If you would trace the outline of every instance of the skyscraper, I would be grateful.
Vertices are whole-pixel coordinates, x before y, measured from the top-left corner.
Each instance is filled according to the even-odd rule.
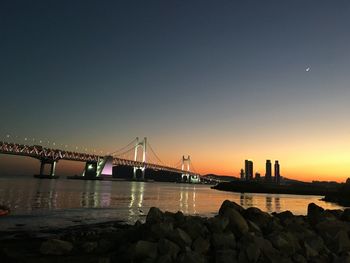
[[[271,160],[266,160],[266,169],[265,180],[269,182],[271,182],[272,172],[272,167]]]
[[[249,161],[247,160],[245,160],[245,170],[244,168],[245,172],[245,180],[248,181],[249,179]]]
[[[275,183],[279,184],[280,182],[280,166],[278,160],[276,160],[274,166],[274,175]]]
[[[245,180],[248,181],[253,179],[253,162],[249,160],[245,160]]]
[[[249,161],[249,180],[253,180],[253,174],[254,176],[253,171],[253,161]]]
[[[244,169],[241,169],[240,174],[240,178],[242,181],[245,180],[245,174]]]

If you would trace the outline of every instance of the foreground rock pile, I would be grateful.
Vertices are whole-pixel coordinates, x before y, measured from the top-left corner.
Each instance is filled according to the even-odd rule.
[[[180,212],[175,213],[163,212],[156,208],[151,208],[144,224],[138,222],[133,226],[122,229],[111,228],[100,231],[68,233],[58,238],[42,241],[38,249],[41,256],[41,263],[45,258],[51,261],[55,259],[76,262],[144,262],[167,263],[173,262],[194,263],[214,262],[218,263],[249,262],[340,262],[350,262],[350,210],[324,210],[313,203],[308,206],[308,216],[295,216],[289,211],[271,215],[253,207],[245,209],[235,203],[226,200],[222,205],[217,216],[209,219],[195,216],[185,216]]]

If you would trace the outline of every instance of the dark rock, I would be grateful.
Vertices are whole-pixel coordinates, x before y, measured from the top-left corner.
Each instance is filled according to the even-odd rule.
[[[161,256],[157,258],[156,263],[171,263],[173,262],[170,256],[168,255],[161,255]]]
[[[267,226],[271,219],[271,216],[267,213],[262,211],[258,208],[254,207],[249,207],[249,208],[245,210],[244,215],[245,218],[255,223],[260,229],[264,230]]]
[[[135,244],[133,252],[134,259],[138,260],[148,258],[156,258],[157,256],[157,243],[141,240]]]
[[[252,245],[254,246],[254,249],[259,249],[260,251],[260,255],[264,260],[261,261],[264,262],[277,262],[282,258],[279,253],[278,250],[273,247],[270,241],[262,237],[258,236],[255,235],[251,233],[246,233],[242,238],[238,244],[238,248],[242,251],[244,251],[247,246]],[[240,256],[243,261],[242,257],[243,258],[247,258],[248,261],[248,258],[246,252]],[[258,254],[257,250],[255,254]]]
[[[316,257],[318,255],[318,251],[313,248],[307,243],[304,242],[303,245],[303,254],[308,260],[312,258],[312,257]]]
[[[181,227],[191,238],[193,240],[199,237],[199,236],[204,237],[208,236],[209,235],[209,231],[202,221],[200,219],[192,218],[194,217],[189,217],[186,221]]]
[[[258,244],[252,243],[250,244],[249,244],[245,247],[244,251],[246,255],[249,262],[258,262],[258,260],[260,256],[261,252],[260,247],[258,247]]]
[[[287,219],[293,218],[294,216],[292,212],[288,210],[286,211],[284,211],[280,213],[276,213],[275,216],[280,219],[280,220],[282,223]]]
[[[86,242],[84,243],[83,243],[81,247],[85,253],[91,253],[95,251],[98,247],[98,243],[96,242]]]
[[[109,257],[99,257],[98,259],[98,263],[110,263],[111,262],[111,258]]]
[[[336,220],[334,221],[325,221],[318,223],[315,227],[317,230],[319,234],[324,240],[326,243],[327,245],[327,240],[331,240],[341,231],[349,232],[350,230],[350,223],[344,221]]]
[[[72,251],[73,247],[73,244],[67,241],[56,239],[50,239],[52,240],[48,240],[42,243],[40,249],[40,253],[47,255],[64,255],[68,254]]]
[[[342,230],[343,231],[340,231],[332,238],[330,243],[329,244],[329,248],[335,252],[337,253],[346,252],[350,251],[350,241],[348,233],[346,231]]]
[[[307,261],[304,256],[303,256],[300,254],[294,254],[292,257],[293,262],[298,263],[307,263]]]
[[[328,208],[325,212],[332,214],[336,219],[341,219],[343,214],[343,210],[339,209],[329,210]]]
[[[247,221],[249,228],[249,232],[252,232],[258,235],[261,235],[262,233],[262,232],[259,226],[257,225],[253,222],[249,220],[247,220]]]
[[[180,250],[180,247],[175,243],[167,239],[160,239],[158,243],[158,253],[161,255],[169,255],[171,259],[175,260]]]
[[[333,263],[350,263],[350,255],[348,254],[343,254],[345,255],[337,256],[335,254],[333,261]]]
[[[283,226],[281,224],[279,219],[274,217],[270,219],[264,228],[264,233],[266,234],[270,234],[272,232],[277,231],[281,231],[283,230]]]
[[[163,221],[164,217],[163,213],[160,209],[155,207],[151,207],[147,215],[146,219],[146,223],[152,224],[157,223],[159,223]]]
[[[343,212],[341,216],[341,218],[342,220],[350,222],[350,208],[346,208]]]
[[[173,230],[173,223],[169,222],[159,222],[161,223],[151,225],[150,230],[152,239],[154,240],[158,240],[161,238],[167,237],[170,235]]]
[[[227,217],[221,216],[215,216],[217,217],[209,218],[207,221],[207,225],[209,229],[212,233],[220,233],[224,231],[227,227],[229,224],[229,220]]]
[[[101,238],[98,242],[97,254],[98,253],[105,253],[113,249],[113,244],[112,240],[107,239],[105,238]]]
[[[238,263],[237,256],[237,252],[234,250],[230,249],[226,249],[224,250],[217,250],[215,253],[215,263]]]
[[[214,233],[212,236],[212,243],[213,247],[217,250],[222,249],[234,249],[236,246],[236,242],[235,237],[233,233],[228,232],[226,233]]]
[[[201,237],[198,237],[193,243],[192,247],[194,251],[200,254],[206,254],[208,251],[210,247],[210,243],[209,240],[205,239]]]
[[[274,247],[281,252],[286,255],[291,255],[295,253],[300,247],[296,238],[295,238],[290,234],[282,232],[274,232],[268,236],[268,238]]]
[[[240,213],[242,213],[244,210],[244,208],[236,203],[228,200],[225,200],[222,204],[219,210],[219,215],[223,215],[225,211],[227,208],[231,208],[235,210]]]
[[[176,243],[178,245],[183,249],[187,246],[191,246],[192,242],[192,240],[191,238],[186,232],[179,228],[176,228],[171,234],[169,237],[169,239]]]
[[[180,211],[176,212],[174,216],[176,221],[176,223],[181,225],[185,220],[185,218],[184,214]]]
[[[313,203],[310,203],[308,206],[307,216],[309,221],[313,224],[314,224],[320,221],[320,218],[324,210],[322,207],[320,207]]]
[[[223,212],[222,216],[227,217],[229,220],[229,227],[234,233],[234,234],[238,236],[238,237],[248,232],[249,230],[248,224],[241,214],[236,210],[232,208],[228,207]]]
[[[183,263],[205,263],[207,262],[206,258],[202,255],[192,251],[186,251],[188,252],[181,253],[178,257],[176,261],[176,262]]]
[[[312,235],[314,236],[309,236],[304,238],[304,244],[308,244],[307,245],[318,253],[320,253],[323,249],[324,251],[324,242],[322,238],[317,235]]]

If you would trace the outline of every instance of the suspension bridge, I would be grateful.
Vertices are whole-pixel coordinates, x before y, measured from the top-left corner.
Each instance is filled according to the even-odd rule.
[[[145,173],[146,169],[157,171],[164,171],[181,175],[181,181],[186,182],[199,183],[201,177],[199,173],[195,170],[192,162],[190,156],[184,156],[175,164],[171,166],[164,163],[155,152],[145,136],[142,140],[136,138],[125,146],[107,155],[100,155],[93,153],[82,152],[58,149],[51,147],[45,147],[41,145],[31,145],[23,143],[8,142],[0,141],[0,153],[14,155],[31,157],[40,160],[40,170],[39,174],[34,176],[41,178],[59,178],[56,174],[56,166],[59,160],[64,160],[85,162],[85,167],[80,177],[82,179],[101,179],[112,176],[112,167],[121,166],[131,167],[133,172],[131,179],[145,180]],[[50,173],[47,175],[44,174],[45,166],[50,165]],[[141,178],[136,177],[141,170]]]

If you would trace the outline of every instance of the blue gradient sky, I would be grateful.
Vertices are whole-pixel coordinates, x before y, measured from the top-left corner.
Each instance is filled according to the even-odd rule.
[[[237,175],[246,158],[254,159],[257,168],[262,174],[265,159],[279,159],[282,166],[282,175],[307,180],[315,179],[343,180],[350,175],[350,125],[348,121],[350,90],[349,84],[350,56],[350,1],[305,1],[284,1],[5,1],[0,4],[0,40],[1,135],[11,134],[23,137],[45,138],[66,144],[112,151],[124,145],[137,136],[148,136],[152,145],[165,162],[174,163],[184,154],[190,154],[199,171]],[[0,156],[3,166],[8,157]]]

